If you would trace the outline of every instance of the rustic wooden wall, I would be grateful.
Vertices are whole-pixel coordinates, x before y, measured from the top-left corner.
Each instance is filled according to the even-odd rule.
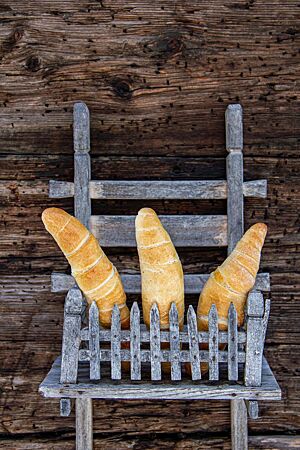
[[[49,178],[73,180],[72,103],[80,98],[87,103],[91,111],[93,178],[217,179],[225,176],[224,111],[229,102],[240,102],[244,108],[245,136],[245,179],[267,178],[269,183],[267,200],[246,200],[245,227],[260,220],[269,224],[269,232],[263,255],[262,269],[271,273],[272,289],[272,308],[266,348],[267,356],[283,390],[283,401],[261,404],[262,420],[250,422],[251,448],[260,449],[300,448],[299,375],[299,327],[300,305],[299,262],[299,203],[300,199],[299,118],[299,2],[295,0],[171,0],[93,0],[4,1],[0,3],[0,28],[1,174],[0,188],[1,202],[1,303],[0,307],[1,397],[0,448],[19,449],[72,449],[74,437],[74,418],[59,418],[58,402],[40,398],[37,389],[55,357],[60,352],[64,296],[50,293],[50,271],[68,269],[65,259],[42,226],[40,215],[45,206],[61,206],[72,212],[72,201],[55,201],[47,199]],[[95,408],[96,449],[156,448],[229,449],[229,405],[225,402],[167,402],[163,404],[142,402],[113,403],[98,401]],[[216,250],[198,251],[178,249],[186,272],[208,272],[224,259],[225,252]],[[153,201],[146,203],[161,213],[224,211],[224,202]],[[136,249],[115,250],[108,252],[118,269],[136,272],[138,268]],[[111,202],[94,204],[95,212],[136,214],[142,202]]]

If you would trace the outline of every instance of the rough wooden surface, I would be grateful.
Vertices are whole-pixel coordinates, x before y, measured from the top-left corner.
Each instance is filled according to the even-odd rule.
[[[1,121],[0,221],[1,287],[0,341],[1,359],[1,448],[51,449],[74,448],[74,410],[69,418],[60,418],[58,401],[39,398],[37,387],[60,350],[62,331],[64,294],[50,294],[50,272],[67,270],[67,264],[54,242],[43,229],[40,218],[43,209],[48,206],[60,206],[72,213],[72,200],[48,199],[48,179],[73,181],[72,104],[79,99],[85,101],[91,110],[91,154],[93,161],[92,179],[224,179],[226,154],[225,145],[224,111],[228,103],[240,102],[244,109],[244,180],[268,179],[268,199],[246,199],[245,228],[258,221],[265,221],[269,228],[261,265],[263,271],[271,271],[272,303],[266,345],[266,354],[284,392],[283,402],[260,402],[260,420],[250,421],[249,448],[268,449],[300,448],[299,438],[288,434],[299,432],[299,350],[300,285],[299,280],[299,238],[300,166],[298,137],[300,129],[298,93],[299,61],[298,2],[273,0],[268,2],[239,0],[229,2],[217,1],[138,1],[26,1],[11,0],[0,5],[1,75],[0,81]],[[218,402],[194,401],[191,409],[190,402],[167,402],[163,405],[153,402],[109,403],[101,400],[94,408],[95,431],[110,436],[96,436],[96,448],[107,449],[122,448],[230,448],[229,431],[229,406]],[[160,214],[225,214],[225,200],[176,200],[158,201],[150,200],[146,202]],[[190,249],[179,252],[185,271],[192,273],[208,273],[225,259],[225,250],[212,249],[197,251]],[[93,214],[134,214],[146,203],[141,200],[97,201],[93,205]],[[139,271],[136,249],[116,250],[107,252],[117,268],[132,273]],[[189,300],[195,307],[198,297],[194,294]],[[128,301],[138,300],[134,294]]]
[[[106,373],[100,382],[91,382],[89,376],[89,367],[85,364],[80,364],[78,374],[78,379],[76,384],[61,384],[59,380],[61,360],[59,356],[53,364],[48,374],[39,387],[39,392],[45,397],[56,398],[67,397],[74,398],[79,396],[80,398],[111,399],[116,400],[123,399],[132,400],[136,399],[155,400],[170,400],[177,399],[181,400],[196,399],[228,400],[238,398],[243,398],[255,400],[270,400],[275,401],[281,399],[281,392],[279,387],[266,360],[263,360],[262,382],[260,387],[248,387],[241,384],[236,385],[224,381],[217,384],[206,382],[200,383],[201,378],[194,368],[194,377],[192,371],[192,380],[198,380],[198,383],[191,381],[190,377],[186,376],[183,382],[176,384],[169,381],[168,377],[162,377],[159,369],[160,365],[151,364],[151,378],[146,377],[151,380],[162,381],[157,383],[149,383],[144,381],[132,383],[131,380],[125,377],[117,383],[112,383],[110,374]],[[151,354],[151,362],[154,358]],[[159,356],[157,359],[160,362]]]
[[[120,450],[131,450],[160,449],[181,450],[185,449],[194,450],[205,450],[209,449],[220,450],[231,450],[231,446],[230,439],[223,435],[216,437],[204,437],[200,435],[185,436],[169,435],[153,435],[137,437],[125,436],[122,434],[107,437],[97,434],[94,438],[94,450],[110,450],[118,448]],[[7,445],[12,446],[16,450],[61,450],[62,446],[65,450],[74,450],[74,437],[70,433],[66,433],[62,436],[57,436],[45,438],[39,436],[27,437],[17,440],[0,440],[0,449],[7,449]],[[300,444],[300,438],[296,436],[274,435],[268,436],[249,436],[249,443],[251,450],[295,450],[299,448]]]

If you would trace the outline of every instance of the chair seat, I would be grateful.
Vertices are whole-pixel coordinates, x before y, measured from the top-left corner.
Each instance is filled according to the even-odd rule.
[[[117,400],[121,399],[134,400],[138,399],[157,400],[217,399],[222,400],[242,399],[253,400],[281,400],[281,391],[277,382],[265,358],[263,358],[262,383],[260,387],[247,387],[240,382],[231,384],[227,382],[210,382],[204,379],[196,382],[191,380],[187,377],[179,382],[170,382],[170,380],[164,380],[159,382],[143,381],[131,381],[125,378],[126,374],[123,380],[117,382],[109,379],[109,371],[103,371],[103,375],[102,379],[96,382],[89,381],[89,368],[88,364],[79,364],[78,377],[78,382],[75,384],[60,384],[61,357],[58,357],[55,361],[47,376],[39,387],[39,391],[44,397],[59,398],[92,398]],[[226,364],[220,364],[220,371],[225,370]]]

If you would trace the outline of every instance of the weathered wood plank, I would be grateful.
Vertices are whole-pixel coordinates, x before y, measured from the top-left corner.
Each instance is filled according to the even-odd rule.
[[[66,417],[70,416],[72,407],[71,403],[71,399],[67,398],[65,398],[60,399],[60,416],[62,417]]]
[[[127,437],[122,433],[117,433],[106,437],[95,435],[94,442],[94,450],[110,450],[114,449],[125,450],[131,450],[134,448],[146,448],[153,447],[159,449],[170,450],[174,450],[174,441],[176,440],[175,444],[179,449],[202,450],[214,449],[231,450],[231,446],[229,438],[223,435],[213,436],[208,436],[202,435],[198,438],[193,436],[185,435],[170,434],[162,437],[156,434],[150,433],[139,436],[133,435]],[[20,439],[16,436],[0,439],[0,450],[7,450],[8,445],[15,450],[49,450],[50,445],[52,450],[61,450],[63,444],[64,450],[74,450],[74,437],[68,434],[68,437],[64,436],[58,438],[34,436]],[[261,435],[249,436],[249,444],[251,449],[256,450],[294,450],[300,448],[300,437],[281,434],[267,435]]]
[[[94,301],[89,309],[89,341],[90,363],[90,380],[98,380],[101,378],[100,359],[100,340],[99,317],[99,311],[96,303]]]
[[[189,215],[183,216],[179,215],[175,216],[159,215],[161,221],[170,235],[174,245],[185,247],[192,246],[196,247],[201,246],[225,246],[227,243],[227,218],[223,215],[210,216],[210,215],[205,216]],[[135,247],[136,245],[134,221],[136,216],[91,216],[90,223],[90,228],[103,247]]]
[[[186,294],[199,294],[208,278],[209,278],[209,274],[184,274],[184,286]],[[51,273],[51,288],[52,292],[64,292],[71,288],[75,283],[74,279],[71,275],[55,272]],[[125,291],[129,294],[135,294],[140,293],[141,279],[139,274],[132,274],[120,273],[120,274]],[[254,289],[265,291],[270,291],[270,277],[268,273],[259,273],[256,278]]]
[[[171,370],[171,380],[176,381],[181,380],[181,375],[180,352],[180,337],[178,317],[178,311],[175,303],[172,303],[169,313],[169,336],[170,348]],[[162,339],[162,333],[161,336]]]
[[[91,203],[89,191],[89,183],[91,176],[91,166],[89,153],[90,147],[89,110],[83,102],[74,103],[73,122],[74,146],[75,155],[74,153],[74,206],[75,216],[87,227],[89,227],[89,220],[91,213]]]
[[[114,180],[91,180],[89,186],[91,199],[194,199],[227,199],[227,182],[224,180],[205,180],[183,181],[179,180],[165,181],[146,181],[140,180],[136,181]],[[68,198],[74,196],[74,184],[67,181],[49,180],[49,198]],[[253,197],[266,198],[267,194],[267,180],[255,180],[243,182],[243,193],[245,197]]]
[[[263,320],[264,306],[264,302],[262,293],[257,291],[251,291],[248,296],[247,303],[247,332],[246,355],[246,359],[244,379],[246,386],[259,386],[261,382],[263,351],[264,343],[263,339],[265,330]]]
[[[233,381],[238,380],[238,342],[237,319],[237,315],[236,310],[233,303],[231,303],[229,308],[228,315],[228,380]]]
[[[134,382],[123,380],[116,384],[111,382],[108,377],[107,383],[102,377],[102,381],[93,384],[89,380],[89,370],[85,367],[80,368],[79,375],[79,383],[76,385],[69,384],[63,385],[59,383],[59,376],[60,358],[58,358],[52,367],[48,375],[39,387],[39,391],[43,396],[56,398],[65,397],[73,398],[80,393],[81,398],[118,399],[130,399],[134,400],[143,399],[167,399],[171,400],[204,399],[220,399],[229,400],[233,398],[255,400],[279,400],[281,397],[281,391],[265,359],[264,358],[263,370],[262,385],[258,387],[249,387],[239,384],[231,384],[223,383],[221,388],[211,383],[189,381],[174,384],[173,382],[154,383],[139,381]]]
[[[140,334],[142,342],[149,342],[150,338],[150,333],[145,324],[140,324]],[[180,334],[180,341],[183,343],[189,343],[188,328],[185,324],[179,334]],[[110,342],[111,338],[111,330],[100,329],[100,341]],[[121,330],[121,340],[128,343],[131,339],[131,334],[130,330]],[[237,335],[237,341],[240,345],[246,343],[246,331],[239,331]],[[201,331],[202,332],[198,332],[198,339],[200,343],[208,342],[209,337],[209,333]],[[227,343],[228,339],[227,332],[219,331],[219,343]],[[170,336],[169,331],[165,331],[161,330],[160,333],[162,342],[169,342]],[[81,329],[81,340],[89,340],[89,332],[87,327]]]
[[[50,180],[49,183],[49,193],[48,191],[49,198],[69,198],[74,196],[74,182],[55,180]]]
[[[85,349],[79,349],[79,362],[86,362],[90,361],[90,357],[89,350]],[[141,362],[151,363],[151,351],[142,349],[141,352]],[[181,350],[180,355],[180,362],[183,363],[190,362],[190,350]],[[111,361],[111,350],[100,350],[100,355],[101,361]],[[160,357],[160,362],[170,362],[170,355],[169,350],[161,350]],[[120,350],[120,356],[121,360],[130,362],[131,358],[130,350]],[[200,360],[204,362],[209,362],[209,350],[200,350],[199,353]],[[219,351],[219,363],[227,363],[227,351]],[[238,363],[245,363],[245,352],[241,351],[238,354]]]
[[[226,139],[226,148],[229,153],[226,159],[227,187],[227,204],[228,226],[227,230],[228,234],[228,252],[231,253],[237,243],[242,236],[244,231],[244,221],[243,212],[244,208],[243,189],[243,156],[242,152],[243,146],[243,135],[242,112],[241,104],[232,104],[227,107],[225,117]]]
[[[215,304],[213,304],[210,309],[209,314],[208,322],[209,326],[209,380],[219,380],[219,359],[218,354],[219,350],[218,343],[219,342],[218,335],[218,316],[217,309]]]
[[[119,306],[115,304],[112,311],[111,324],[111,378],[114,380],[121,380],[121,333],[120,312],[118,307]]]
[[[73,287],[68,293],[65,301],[64,320],[63,332],[62,351],[62,359],[60,381],[63,383],[75,383],[77,378],[78,360],[80,340],[81,317],[82,301],[82,295],[79,289]]]
[[[230,104],[227,108],[225,114],[226,144],[226,148],[228,152],[235,151],[242,151],[243,147],[243,135],[242,112],[242,108],[240,104]]]
[[[92,399],[88,398],[76,398],[76,450],[93,450],[93,423],[92,425],[93,418],[92,403]]]
[[[270,299],[266,299],[265,302],[265,310],[263,318],[263,342],[264,344],[268,325],[268,323],[270,313],[271,305],[271,301]]]
[[[191,304],[188,309],[187,318],[188,329],[189,339],[189,344],[190,358],[191,368],[192,380],[200,380],[201,378],[200,358],[199,349],[199,343],[197,329],[197,321],[196,314]]]
[[[157,304],[154,303],[151,308],[150,315],[150,347],[151,369],[151,380],[156,381],[161,380],[161,352],[160,329],[160,316]]]
[[[245,401],[241,399],[231,400],[231,436],[232,450],[248,450],[248,434],[247,411]]]
[[[140,311],[137,302],[134,303],[131,309],[130,316],[130,347],[131,357],[130,361],[131,373],[131,380],[141,380],[141,349],[140,351],[141,344],[140,321]]]
[[[257,401],[249,400],[250,401],[246,401],[246,405],[248,413],[250,419],[255,420],[258,418],[259,414],[259,408],[258,403]]]

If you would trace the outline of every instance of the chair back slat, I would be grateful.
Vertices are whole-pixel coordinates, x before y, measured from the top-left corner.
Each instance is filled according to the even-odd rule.
[[[185,294],[200,294],[201,291],[205,283],[209,277],[209,274],[184,274],[184,284]],[[75,285],[75,279],[70,275],[53,272],[51,275],[51,292],[66,292]],[[141,278],[139,274],[126,274],[122,273],[120,274],[125,291],[129,294],[139,294],[141,290],[140,288],[141,284]],[[270,291],[270,277],[268,273],[259,273],[256,278],[254,289],[264,291]]]
[[[226,180],[195,180],[191,181],[179,180],[164,181],[156,180],[147,181],[141,180],[126,181],[122,180],[92,180],[89,184],[90,195],[91,199],[114,200],[161,199],[227,199],[227,184]],[[49,185],[49,198],[69,198],[74,196],[74,183],[57,180],[50,180]],[[247,181],[243,183],[243,191],[244,197],[249,197],[266,198],[267,194],[267,180],[259,180]]]
[[[182,247],[193,246],[191,247],[214,246],[227,246],[227,217],[223,215],[209,215],[205,216],[195,215],[161,215],[160,218],[162,223],[168,232],[175,246]],[[101,216],[91,216],[90,221],[90,229],[103,247],[136,247],[135,226],[135,216],[111,216],[103,215]]]

